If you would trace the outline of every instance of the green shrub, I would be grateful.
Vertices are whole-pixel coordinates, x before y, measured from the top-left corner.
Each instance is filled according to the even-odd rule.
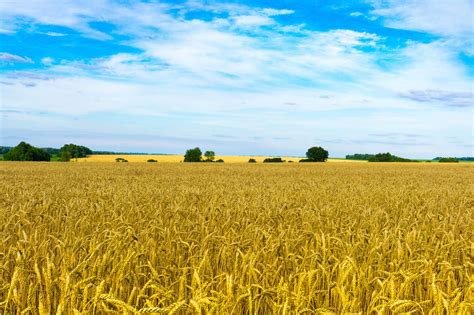
[[[59,156],[59,157],[58,161],[65,162],[69,162],[71,160],[72,156],[70,152],[68,151],[60,151]]]
[[[268,158],[264,159],[263,163],[282,163],[285,161],[281,159],[283,158],[277,157],[273,158]]]

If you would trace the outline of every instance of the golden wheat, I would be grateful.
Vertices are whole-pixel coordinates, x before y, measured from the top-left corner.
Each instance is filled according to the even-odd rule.
[[[0,163],[0,314],[67,314],[119,313],[128,314],[290,314],[299,313],[316,314],[367,313],[390,314],[470,314],[473,308],[472,233],[474,198],[474,165],[331,163],[307,165],[194,164],[58,163],[5,163]]]
[[[90,155],[84,158],[73,159],[73,162],[115,162],[115,158],[123,158],[132,163],[140,162],[144,163],[149,159],[153,159],[158,161],[158,163],[177,163],[182,162],[184,158],[183,155],[153,155],[128,154],[124,155]],[[268,158],[268,156],[216,156],[215,159],[223,159],[227,163],[247,163],[250,158],[255,159],[259,163],[263,162],[264,159]],[[303,158],[299,157],[282,157],[285,161],[290,162],[297,162]],[[367,162],[365,161],[353,161],[341,159],[329,159],[328,162],[348,162],[352,163],[357,162]]]

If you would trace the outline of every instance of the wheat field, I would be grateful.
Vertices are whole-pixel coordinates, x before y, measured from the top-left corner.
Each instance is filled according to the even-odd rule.
[[[0,314],[7,314],[261,314],[470,314],[473,310],[473,252],[474,165],[352,163],[292,164],[270,165],[266,164],[104,163],[14,163],[0,163]]]
[[[74,162],[116,162],[115,159],[118,158],[123,158],[132,163],[145,163],[149,159],[153,159],[160,163],[177,163],[182,162],[184,158],[183,155],[152,155],[128,154],[122,155],[115,154],[111,155],[90,155],[85,158],[80,158],[71,160]],[[215,159],[223,159],[227,163],[247,163],[249,159],[253,158],[259,163],[263,162],[264,159],[268,158],[268,156],[216,156]],[[354,161],[342,159],[328,159],[328,162],[336,162],[338,163],[342,162],[359,163],[361,162],[364,163],[368,161]],[[281,158],[287,162],[298,162],[305,157],[283,157]]]
[[[176,163],[183,162],[184,156],[182,155],[152,155],[154,154],[146,155],[134,154],[124,155],[115,154],[111,155],[90,155],[85,158],[78,158],[76,162],[116,162],[115,159],[118,158],[123,158],[130,162],[134,163],[141,162],[147,162],[148,159],[152,159],[156,160],[160,163]],[[227,163],[247,163],[250,158],[254,159],[260,163],[269,156],[216,156],[215,159],[223,159]],[[286,161],[298,162],[303,157],[281,157]]]

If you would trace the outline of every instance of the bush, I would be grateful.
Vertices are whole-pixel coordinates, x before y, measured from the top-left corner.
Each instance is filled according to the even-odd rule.
[[[306,156],[310,162],[324,162],[327,160],[328,156],[328,151],[327,151],[321,147],[312,147],[308,149],[306,153]]]
[[[441,158],[437,161],[440,163],[459,163],[459,160],[457,158],[449,157],[443,157],[445,158]]]
[[[264,159],[263,163],[282,163],[285,161],[281,159],[283,158],[277,157],[275,158],[268,158]]]
[[[128,162],[126,159],[119,157],[114,160],[117,162]]]
[[[214,162],[223,163],[224,163],[224,160],[223,159],[219,159]]]
[[[158,161],[154,159],[148,159],[147,162],[151,163],[155,163]]]
[[[3,157],[7,161],[50,161],[51,155],[48,153],[25,142],[20,142],[17,146],[8,151]]]
[[[250,158],[248,161],[248,163],[257,163],[257,162],[254,158]]]
[[[300,163],[309,162],[315,162],[309,159],[300,159],[299,161]]]
[[[187,150],[184,156],[184,162],[201,162],[202,160],[202,152],[199,147],[195,147],[197,148]]]
[[[62,162],[69,162],[71,160],[71,156],[72,157],[70,152],[66,151],[61,151],[59,154],[59,158],[58,160]]]

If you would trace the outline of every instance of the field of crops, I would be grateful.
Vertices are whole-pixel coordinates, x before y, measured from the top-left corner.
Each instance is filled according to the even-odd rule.
[[[356,163],[289,164],[273,165],[264,164],[98,163],[16,163],[2,162],[0,170],[0,314],[102,314],[106,313],[247,314],[326,314],[357,313],[470,314],[473,309],[474,282],[472,256],[474,193],[474,165]]]
[[[132,163],[137,162],[147,162],[148,159],[153,159],[160,163],[177,163],[182,162],[184,158],[183,155],[144,155],[135,154],[131,155],[91,155],[86,158],[80,158],[76,160],[79,162],[115,162],[115,158],[123,158]],[[264,159],[269,157],[267,156],[216,156],[215,159],[223,159],[227,163],[246,163],[251,158],[255,159],[258,162],[263,162]],[[287,161],[297,162],[303,158],[294,157],[281,157]]]

